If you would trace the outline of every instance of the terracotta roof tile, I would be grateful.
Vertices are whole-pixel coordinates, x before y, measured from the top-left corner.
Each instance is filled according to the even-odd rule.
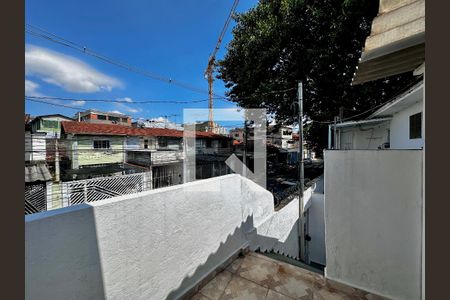
[[[107,124],[101,124],[82,122],[63,121],[61,122],[64,132],[67,134],[94,135],[110,135],[133,136],[155,136],[176,137],[183,138],[183,131],[173,129],[155,128],[139,128],[121,125]],[[212,138],[229,138],[224,136],[219,135],[209,132],[196,132],[197,137]]]

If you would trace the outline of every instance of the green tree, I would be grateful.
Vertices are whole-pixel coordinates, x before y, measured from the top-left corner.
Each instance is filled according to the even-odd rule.
[[[227,47],[227,54],[218,64],[219,73],[218,78],[222,79],[228,89],[227,95],[241,107],[254,108],[258,107],[265,108],[282,123],[292,123],[297,121],[296,100],[296,87],[299,80],[303,80],[304,92],[304,113],[314,121],[305,133],[306,137],[320,153],[327,143],[327,124],[322,123],[333,119],[339,112],[339,107],[344,107],[344,118],[355,115],[388,100],[415,79],[410,73],[390,77],[361,85],[351,86],[351,82],[365,39],[369,35],[372,20],[377,15],[378,1],[374,0],[261,0],[256,6],[247,12],[235,16],[236,25],[233,30],[233,39]],[[281,93],[273,91],[287,90]]]

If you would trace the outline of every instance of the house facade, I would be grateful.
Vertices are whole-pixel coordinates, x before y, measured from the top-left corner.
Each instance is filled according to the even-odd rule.
[[[418,83],[400,95],[384,105],[367,118],[362,120],[345,122],[329,125],[329,149],[354,150],[395,149],[422,149],[424,145],[423,130],[424,127],[423,106],[424,84],[421,79]]]
[[[234,139],[233,140],[233,144],[239,144],[244,142],[244,129],[242,128],[233,128],[235,129],[231,129],[229,133],[230,138]]]
[[[84,122],[98,124],[118,124],[126,126],[131,126],[131,117],[123,114],[108,112],[104,112],[93,110],[89,110],[82,112],[80,112],[75,116],[77,120]]]
[[[60,114],[54,114],[52,115],[45,115],[37,116],[30,121],[29,125],[31,128],[31,133],[45,133],[47,138],[59,138],[61,134],[61,121],[75,121],[71,118]]]
[[[291,149],[295,148],[295,142],[293,139],[293,128],[292,126],[284,125],[280,126],[274,125],[269,125],[267,129],[267,142],[269,142],[282,148],[283,149]]]
[[[81,122],[63,122],[63,132],[67,146],[70,150],[70,170],[64,170],[70,180],[84,178],[83,174],[103,176],[119,174],[127,174],[131,172],[152,172],[154,188],[181,183],[183,182],[183,131],[160,128],[140,128],[109,124],[100,124]],[[196,147],[196,161],[198,169],[199,178],[207,178],[230,173],[224,162],[231,153],[231,138],[207,132],[197,132]]]

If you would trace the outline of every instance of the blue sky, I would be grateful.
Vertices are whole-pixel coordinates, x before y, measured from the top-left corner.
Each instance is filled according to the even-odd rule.
[[[26,5],[26,23],[40,27],[109,57],[146,70],[207,90],[207,83],[203,76],[209,55],[213,49],[232,4],[233,0],[120,1],[116,0],[85,1],[27,0]],[[129,101],[154,100],[178,100],[207,99],[207,94],[201,94],[136,74],[63,46],[25,34],[26,47],[25,52],[26,72],[25,85],[26,95],[61,97],[79,99],[125,99]],[[188,104],[145,104],[139,105],[130,103],[60,102],[64,104],[79,107],[81,111],[89,108],[107,111],[119,111],[135,118],[154,118],[160,116],[178,114],[168,119],[178,122],[182,121],[183,108],[207,108],[207,102]],[[71,109],[26,101],[26,112],[35,115],[57,113],[73,116],[76,111]],[[216,58],[222,58],[225,53],[225,47],[231,39],[232,21]],[[257,0],[241,0],[237,8],[238,12],[246,11],[257,4]],[[224,95],[225,90],[222,81],[215,80],[215,93]],[[214,108],[230,108],[236,106],[216,99]]]

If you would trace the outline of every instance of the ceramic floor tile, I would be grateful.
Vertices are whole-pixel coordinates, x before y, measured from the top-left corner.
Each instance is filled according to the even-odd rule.
[[[190,300],[212,300],[208,298],[200,293],[198,293],[194,295]]]
[[[242,262],[244,259],[243,257],[239,257],[236,259],[230,264],[226,267],[226,270],[234,274],[235,273],[237,272],[242,263]]]
[[[293,266],[289,266],[277,264],[277,271],[269,283],[269,288],[288,296],[295,298],[306,297],[311,296],[314,289],[314,279],[313,275],[309,274],[305,274],[302,270],[299,271],[297,267]]]
[[[265,299],[266,295],[267,295],[268,289],[246,279],[235,275],[234,274],[231,280],[225,290],[220,300],[230,300],[234,299],[239,300],[258,300]]]
[[[274,291],[269,289],[268,293],[266,297],[266,300],[291,300],[294,298],[289,297]]]
[[[276,263],[265,260],[254,256],[248,255],[243,260],[240,267],[236,273],[238,275],[268,288],[273,280],[273,276],[277,273],[278,267]]]
[[[348,295],[335,291],[330,291],[326,289],[317,289],[319,290],[315,290],[313,294],[314,294],[313,300],[342,300],[353,299],[348,297]],[[352,298],[355,299],[357,298]]]
[[[218,274],[210,281],[200,290],[200,293],[206,296],[212,300],[218,300],[223,293],[226,287],[230,281],[232,276],[232,273],[225,270]]]

